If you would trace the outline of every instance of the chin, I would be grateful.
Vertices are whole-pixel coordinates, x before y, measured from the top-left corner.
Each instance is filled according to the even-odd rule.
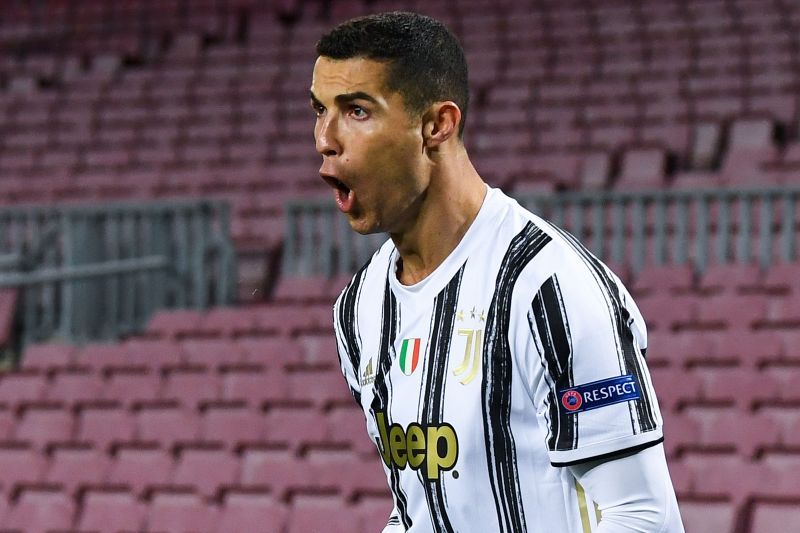
[[[382,229],[374,227],[367,227],[360,225],[351,223],[350,225],[352,230],[361,235],[368,235],[381,233],[385,232]]]
[[[366,220],[362,218],[356,218],[348,217],[349,224],[352,230],[361,235],[368,235],[386,232],[380,226],[373,221]]]

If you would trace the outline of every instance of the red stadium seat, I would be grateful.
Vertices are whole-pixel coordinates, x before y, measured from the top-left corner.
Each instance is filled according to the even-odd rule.
[[[793,500],[795,501],[782,503],[772,502],[760,502],[755,505],[752,512],[751,525],[751,533],[768,533],[778,531],[789,531],[800,530],[800,511],[798,507],[798,499]]]
[[[45,393],[47,400],[62,402],[66,404],[74,404],[84,402],[90,402],[101,397],[101,392],[103,384],[102,376],[91,367],[72,367],[55,369],[52,375],[51,382]]]
[[[161,376],[157,373],[144,366],[124,366],[107,368],[107,379],[103,388],[102,395],[103,399],[119,401],[129,405],[139,401],[151,401],[160,397],[161,383]]]
[[[182,342],[181,346],[183,350],[187,355],[187,361],[192,364],[204,365],[211,369],[215,369],[219,365],[240,363],[244,361],[245,355],[244,351],[232,340],[225,338],[220,339],[188,339]]]
[[[7,494],[16,484],[23,484],[32,485],[41,481],[46,465],[44,456],[32,447],[30,443],[22,441],[10,441],[2,440],[0,444],[0,485]]]
[[[13,435],[15,422],[16,417],[14,411],[11,410],[7,404],[0,404],[0,438],[6,437]]]
[[[763,276],[760,270],[756,265],[730,263],[732,264],[712,264],[707,266],[700,276],[698,282],[698,287],[701,291],[712,293],[730,291],[751,291],[760,287]]]
[[[146,509],[136,496],[127,489],[120,487],[105,487],[91,489],[83,495],[80,517],[77,523],[78,528],[87,531],[139,531],[143,527]]]
[[[763,486],[766,492],[774,492],[775,487],[765,486],[770,484],[770,477],[777,481],[772,475],[772,471],[761,462],[757,462],[737,455],[710,453],[698,453],[684,458],[686,465],[693,473],[693,481],[692,488],[695,496],[703,497],[709,500],[723,500],[731,502],[734,506],[739,507],[754,495],[753,486]],[[752,481],[752,485],[741,483],[742,478]]]
[[[15,439],[29,442],[36,448],[43,451],[50,442],[65,442],[71,440],[73,435],[74,421],[72,413],[68,410],[64,404],[56,402],[29,403],[22,407],[20,417],[15,428]]]
[[[74,362],[75,348],[67,344],[51,343],[42,343],[28,346],[25,350],[24,357],[22,363],[24,368],[35,368],[41,370],[47,370],[69,366]]]
[[[44,476],[44,482],[62,485],[67,494],[75,495],[80,487],[87,485],[99,485],[104,482],[111,462],[104,450],[96,449],[92,445],[84,443],[73,443],[58,446],[53,449],[50,455],[49,465]]]
[[[317,485],[316,481],[302,459],[298,458],[293,451],[285,447],[260,445],[246,446],[242,452],[240,485],[247,487],[266,487],[279,500],[285,499],[290,492],[302,489],[311,489]]]
[[[750,331],[741,329],[734,329],[709,336],[714,344],[713,352],[703,357],[689,359],[691,363],[727,364],[732,363],[753,367],[762,366],[770,361],[774,361],[780,358],[783,350],[781,338],[777,335],[767,330]]]
[[[174,469],[174,460],[171,454],[155,443],[129,443],[116,448],[108,474],[108,484],[127,486],[135,494],[141,494],[148,486],[165,485],[171,481]]]
[[[792,329],[797,328],[800,323],[800,306],[795,295],[789,294],[777,296],[770,296],[765,305],[765,311],[759,326],[768,329]]]
[[[306,444],[324,442],[328,440],[329,434],[325,425],[319,423],[320,411],[316,410],[310,402],[300,402],[284,401],[286,402],[268,404],[266,414],[266,432],[265,437],[267,441],[286,444],[293,447],[298,448]]]
[[[191,531],[199,533],[212,533],[216,531],[217,509],[206,504],[201,496],[192,492],[168,490],[157,491],[153,496],[148,509],[147,525],[150,530],[157,531]]]
[[[634,278],[634,282],[631,288],[635,296],[641,293],[651,292],[672,293],[679,293],[688,291],[694,286],[694,274],[691,268],[687,266],[673,265],[668,266],[650,267],[639,272]]]
[[[350,401],[352,396],[338,366],[329,363],[313,365],[300,365],[290,367],[285,377],[288,387],[289,398],[300,401],[309,401],[316,406],[323,409],[335,403]]]
[[[386,525],[391,512],[394,506],[391,496],[387,489],[386,494],[380,496],[375,494],[360,498],[355,504],[353,508],[355,515],[358,519],[359,527],[359,531],[366,533],[376,531],[382,531]]]
[[[698,299],[685,294],[677,295],[656,292],[652,292],[634,298],[649,329],[669,332],[690,325],[698,324],[698,313],[699,303]]]
[[[760,372],[752,368],[732,366],[709,366],[692,369],[691,374],[698,377],[702,382],[702,401],[713,403],[723,403],[735,405],[743,410],[748,410],[760,404],[773,402],[779,399],[780,391],[780,384],[770,373]]]
[[[252,335],[272,335],[278,333],[278,326],[274,324],[260,324],[257,308],[218,308],[209,311],[203,318],[202,329],[211,336],[234,337]]]
[[[274,290],[273,298],[276,302],[283,303],[307,304],[322,303],[330,303],[327,287],[328,280],[320,276],[310,278],[306,277],[300,277],[287,275],[281,278]]]
[[[342,513],[341,509],[345,506],[342,498],[335,493],[326,493],[299,494],[293,498],[289,516],[287,533],[305,533],[311,531],[325,531],[329,533],[351,533],[353,526],[353,517],[348,513]]]
[[[302,356],[302,362],[311,365],[328,365],[338,368],[339,362],[335,337],[326,333],[327,334],[307,334],[299,336],[297,340]]]
[[[105,450],[111,445],[117,442],[129,441],[133,439],[135,430],[135,422],[131,413],[118,402],[112,401],[91,402],[80,406],[77,412],[76,429],[76,438],[80,441],[93,443],[97,449]]]
[[[664,444],[668,457],[674,457],[680,455],[683,451],[691,447],[699,441],[701,434],[701,426],[698,421],[682,413],[667,412],[665,410],[662,414],[664,422]]]
[[[278,368],[268,371],[263,364],[239,364],[221,368],[222,392],[222,399],[227,400],[241,400],[256,405],[260,404],[265,401],[272,401],[286,398],[288,389],[287,381]]]
[[[650,368],[651,376],[661,408],[666,411],[676,411],[688,404],[697,403],[702,397],[702,382],[699,377],[679,368],[659,367]]]
[[[223,503],[220,512],[217,533],[239,533],[245,531],[258,531],[266,526],[277,531],[282,531],[285,526],[288,513],[286,507],[279,502],[267,491],[253,491],[231,490],[225,493]]]
[[[665,179],[666,165],[666,152],[659,148],[643,148],[627,150],[623,157],[620,175],[614,187],[628,189],[656,189],[663,185]]]
[[[239,460],[235,454],[225,449],[220,445],[185,446],[178,454],[172,484],[190,486],[201,495],[209,498],[217,496],[219,491],[225,487],[233,485],[239,478]]]
[[[194,406],[204,401],[220,399],[221,387],[221,380],[217,374],[205,366],[191,365],[182,365],[174,367],[166,367],[165,372],[165,380],[163,392],[163,397],[178,399],[187,406]]]
[[[80,349],[76,357],[78,364],[83,365],[87,365],[98,369],[110,366],[123,366],[131,364],[130,358],[127,350],[120,344],[90,344]]]
[[[12,529],[17,528],[24,528],[25,533],[44,533],[58,529],[66,529],[71,526],[75,512],[75,504],[69,496],[61,492],[47,488],[32,488],[23,490],[16,502],[11,506],[4,521],[4,525]]]
[[[607,187],[610,178],[611,170],[611,159],[609,154],[605,152],[596,152],[585,155],[580,167],[578,180],[582,188],[587,189],[601,189]]]
[[[202,322],[202,312],[191,310],[168,310],[156,312],[148,324],[147,331],[149,334],[168,339],[174,339],[194,335],[200,332],[199,326]]]
[[[194,441],[199,435],[199,418],[196,410],[183,406],[175,400],[142,402],[135,407],[136,433],[137,438],[142,441],[153,441],[158,442],[165,446],[171,446],[181,441]]]
[[[200,437],[204,440],[224,443],[230,449],[234,449],[242,443],[251,443],[263,440],[266,428],[264,412],[242,401],[222,401],[209,403],[203,406]]]
[[[363,412],[351,397],[349,401],[334,405],[326,412],[326,419],[331,440],[335,442],[346,443],[355,451],[360,454],[373,455],[377,452],[375,445],[368,436]]]
[[[36,401],[42,399],[47,385],[45,374],[35,369],[3,373],[0,376],[0,402],[9,404],[13,404]]]
[[[770,266],[764,273],[763,285],[765,289],[785,293],[795,293],[800,292],[800,280],[797,275],[797,265],[794,263],[778,263],[780,264]],[[797,144],[800,148],[800,143]]]
[[[161,367],[168,365],[178,365],[183,361],[184,357],[181,345],[173,340],[156,339],[132,338],[126,340],[123,344],[124,349],[128,352],[130,359],[129,364],[136,365],[140,365],[156,371]]]
[[[745,295],[730,293],[724,293],[700,299],[698,310],[698,321],[711,324],[727,329],[746,332],[764,319],[767,315],[767,308],[769,304],[767,297],[761,294],[753,294]]]
[[[733,533],[735,524],[737,520],[736,515],[736,509],[731,503],[725,502],[690,501],[685,500],[680,503],[681,515],[686,531],[711,531],[723,533]]]
[[[687,416],[697,422],[700,427],[700,437],[693,448],[701,450],[722,451],[734,451],[743,457],[752,457],[765,450],[773,449],[780,444],[781,436],[781,429],[771,418],[758,414],[754,414],[744,411],[721,407],[696,406],[687,410]]]
[[[245,354],[245,358],[248,363],[257,363],[265,365],[271,369],[279,370],[285,365],[289,363],[298,363],[303,361],[303,352],[297,340],[281,336],[282,337],[246,337],[237,340],[237,346],[244,350]]]
[[[346,498],[353,498],[365,494],[373,494],[388,493],[388,484],[379,460],[373,456],[362,458],[345,446],[315,446],[308,449],[304,456],[308,471],[313,477],[318,487],[334,489]]]

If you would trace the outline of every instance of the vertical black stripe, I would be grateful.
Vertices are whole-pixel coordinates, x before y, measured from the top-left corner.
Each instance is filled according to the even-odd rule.
[[[653,430],[657,426],[651,400],[651,393],[643,376],[643,369],[637,356],[633,333],[629,325],[630,313],[623,303],[618,284],[608,274],[604,265],[579,242],[574,236],[560,228],[550,225],[555,228],[584,260],[594,273],[600,287],[609,298],[611,315],[619,342],[618,352],[623,368],[623,374],[632,374],[638,382],[639,388],[642,392],[640,400],[633,400],[638,427],[631,416],[632,428],[635,434]]]
[[[486,334],[483,355],[483,374],[482,395],[485,444],[490,479],[501,533],[522,533],[527,531],[519,480],[515,444],[510,425],[512,392],[513,362],[508,338],[513,288],[524,267],[552,239],[530,221],[521,232],[514,237],[503,259],[496,281],[495,291],[487,317]]]
[[[390,288],[387,277],[384,294],[382,314],[382,324],[378,367],[376,371],[374,386],[374,395],[371,405],[370,412],[377,424],[376,412],[384,412],[387,428],[392,425],[389,404],[389,372],[395,356],[394,351],[394,346],[399,325],[399,308],[395,297]],[[390,471],[390,487],[402,522],[405,529],[409,529],[413,524],[408,513],[408,504],[406,496],[400,485],[398,467],[391,461],[388,467]],[[382,454],[384,444],[377,439]]]
[[[571,416],[559,407],[558,391],[574,386],[572,344],[569,325],[557,276],[553,275],[541,286],[532,303],[532,314],[542,347],[545,369],[550,377],[551,388],[548,398],[551,425],[548,445],[550,450],[570,450],[578,447],[577,416]]]
[[[342,335],[340,339],[346,350],[349,361],[356,379],[360,379],[359,373],[361,357],[360,341],[357,329],[357,321],[356,317],[362,286],[370,260],[358,271],[341,295],[338,310],[338,323],[337,334]],[[350,387],[350,391],[357,403],[361,405],[360,392]],[[341,363],[342,354],[338,354]]]
[[[424,427],[437,426],[443,422],[443,400],[451,341],[455,323],[456,310],[464,268],[463,264],[461,269],[437,296],[434,302],[433,320],[429,344],[429,355],[422,385],[423,399],[420,420]],[[428,479],[422,468],[418,475],[423,485],[434,531],[452,533],[454,529],[446,512],[446,502],[441,479]]]

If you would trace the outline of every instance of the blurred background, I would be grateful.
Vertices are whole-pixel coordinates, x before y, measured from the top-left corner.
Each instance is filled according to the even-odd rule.
[[[793,0],[285,0],[3,0],[0,11],[0,530],[28,532],[171,531],[300,533],[380,531],[392,505],[377,454],[339,372],[332,331],[331,304],[347,280],[383,239],[353,236],[336,210],[318,171],[308,97],[315,42],[331,25],[360,14],[397,9],[418,11],[440,18],[459,36],[467,52],[473,93],[465,140],[480,174],[530,208],[572,231],[627,282],[649,324],[649,363],[664,415],[667,455],[688,533],[757,533],[800,530],[800,285],[797,254],[800,184],[800,4]]]

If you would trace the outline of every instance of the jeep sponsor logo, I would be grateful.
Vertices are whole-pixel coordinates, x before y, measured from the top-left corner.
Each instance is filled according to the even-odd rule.
[[[450,424],[444,423],[437,425],[424,426],[417,423],[410,423],[405,431],[400,424],[393,424],[387,428],[385,413],[380,411],[375,414],[380,436],[380,445],[382,457],[387,467],[394,465],[401,470],[409,467],[416,471],[421,470],[427,480],[438,480],[441,472],[452,470],[458,460],[458,440],[455,430]]]

